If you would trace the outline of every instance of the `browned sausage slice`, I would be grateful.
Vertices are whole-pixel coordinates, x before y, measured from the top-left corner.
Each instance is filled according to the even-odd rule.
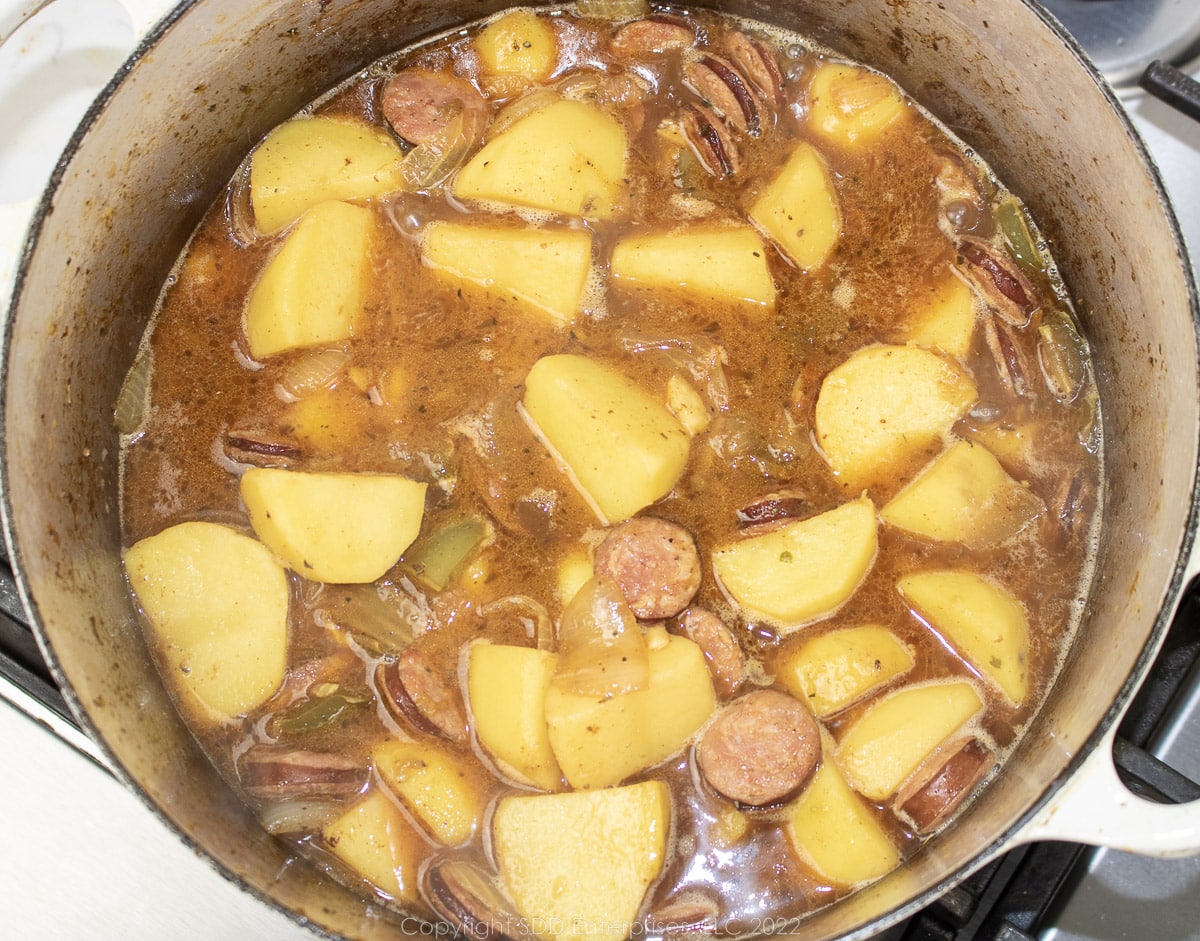
[[[463,128],[483,127],[486,122],[487,102],[469,81],[451,73],[412,68],[402,71],[388,81],[383,90],[380,105],[384,117],[399,136],[414,144],[422,144],[436,140],[444,133],[452,120],[463,112],[476,111],[481,121],[463,121]]]
[[[627,603],[639,619],[649,620],[671,617],[685,609],[699,588],[701,579],[700,559],[692,536],[686,529],[674,523],[654,517],[639,517],[627,521],[613,528],[596,550],[594,564],[595,574],[608,576],[618,585]]]
[[[705,779],[718,793],[744,806],[758,807],[776,804],[790,797],[806,783],[820,759],[820,731],[808,708],[791,696],[778,690],[762,689],[746,694],[725,707],[703,734],[696,748],[697,763]]]
[[[687,25],[669,20],[652,18],[631,22],[621,27],[612,41],[611,47],[614,52],[627,57],[644,57],[659,56],[685,49],[696,41],[695,31]]]
[[[912,820],[921,834],[928,833],[945,821],[971,792],[995,764],[994,754],[976,738],[972,737],[958,741],[944,750],[940,759],[928,762],[927,767],[920,769],[895,798],[894,807]]]
[[[411,645],[395,661],[385,661],[377,667],[375,677],[378,692],[389,713],[398,721],[406,721],[420,731],[441,735],[458,742],[465,740],[467,733],[465,712],[455,691],[447,687],[441,675],[433,669],[417,647]]]
[[[727,699],[735,693],[744,679],[745,657],[733,634],[717,614],[703,607],[691,607],[684,612],[679,621],[679,630],[700,647],[707,663],[718,695],[721,699]]]

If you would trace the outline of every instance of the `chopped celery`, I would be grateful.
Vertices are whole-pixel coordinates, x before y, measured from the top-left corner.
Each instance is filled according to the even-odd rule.
[[[469,518],[453,523],[438,530],[418,543],[405,559],[417,577],[430,588],[439,591],[446,588],[461,568],[489,536],[489,526],[481,519]]]

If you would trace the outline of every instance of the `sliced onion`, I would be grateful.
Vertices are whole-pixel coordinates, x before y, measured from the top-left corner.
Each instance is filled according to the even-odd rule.
[[[538,88],[516,99],[504,107],[497,115],[491,125],[489,136],[493,138],[520,120],[561,99],[555,91],[544,88]]]
[[[319,831],[343,809],[339,803],[332,801],[302,800],[286,800],[266,804],[259,812],[259,818],[264,828],[273,835],[297,835]]]
[[[511,595],[492,601],[480,608],[480,614],[486,618],[506,616],[513,617],[521,623],[527,635],[536,642],[538,649],[547,650],[554,649],[553,625],[549,614],[545,607],[535,599],[526,595]]]
[[[582,696],[613,696],[644,689],[649,681],[649,666],[647,646],[635,616],[624,600],[620,590],[612,580],[598,575],[585,583],[563,612],[559,627],[558,664],[554,682]]]
[[[1038,328],[1038,360],[1046,386],[1059,402],[1068,403],[1075,399],[1083,387],[1087,372],[1087,347],[1068,315],[1060,311],[1050,311]]]
[[[296,399],[331,386],[350,357],[348,353],[339,349],[328,349],[303,353],[285,371],[279,381],[280,388],[286,393]]]
[[[581,17],[611,20],[620,20],[642,18],[648,16],[651,11],[647,0],[577,0],[577,12]]]
[[[250,184],[251,157],[247,157],[235,173],[226,195],[225,212],[231,234],[239,247],[245,247],[255,242],[259,234],[255,224]]]
[[[487,114],[479,108],[463,108],[447,125],[443,133],[434,139],[418,145],[405,156],[400,167],[401,174],[409,187],[415,190],[424,190],[439,184],[464,163],[469,153],[482,136],[487,122]]]
[[[114,420],[119,434],[127,436],[134,435],[142,428],[148,408],[149,402],[150,381],[152,369],[152,355],[147,347],[142,347],[137,355],[123,383],[118,396],[114,412]]]
[[[406,611],[399,595],[395,603],[384,597],[375,584],[351,584],[347,585],[330,586],[321,599],[322,605],[313,613],[318,625],[327,629],[339,629],[350,633],[368,649],[377,654],[395,654],[407,648],[414,636],[414,620],[425,621],[420,612]]]

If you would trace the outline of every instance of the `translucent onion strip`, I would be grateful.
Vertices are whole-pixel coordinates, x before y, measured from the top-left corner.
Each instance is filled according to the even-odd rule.
[[[620,20],[641,18],[649,15],[651,11],[647,0],[577,0],[577,13],[582,17],[610,20]]]
[[[259,819],[266,830],[273,835],[296,835],[319,831],[345,808],[334,801],[288,800],[270,803],[264,806],[259,813]]]
[[[563,685],[573,692],[584,696],[612,696],[644,689],[649,682],[649,661],[645,639],[633,613],[625,602],[618,587],[609,579],[597,576],[582,587],[563,612],[559,627],[558,664],[554,682]]]
[[[406,155],[401,164],[401,173],[408,186],[414,190],[425,190],[439,184],[462,165],[471,151],[482,136],[487,122],[487,115],[479,109],[463,108],[447,125],[443,133],[439,137],[417,146]]]
[[[288,395],[296,399],[328,387],[333,384],[350,357],[347,352],[337,349],[328,349],[304,353],[286,368],[279,381],[280,388]]]
[[[139,352],[124,381],[118,396],[114,412],[114,419],[119,435],[132,436],[140,431],[144,423],[149,404],[150,382],[152,370],[152,355],[147,347],[143,347]]]

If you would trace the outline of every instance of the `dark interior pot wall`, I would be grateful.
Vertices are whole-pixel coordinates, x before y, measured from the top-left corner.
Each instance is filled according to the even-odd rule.
[[[75,705],[135,786],[179,831],[261,894],[347,936],[381,938],[396,934],[370,907],[290,858],[228,794],[176,718],[148,660],[120,575],[116,443],[111,409],[163,278],[203,212],[250,147],[266,130],[341,78],[408,40],[489,13],[503,3],[371,0],[322,2],[205,0],[184,5],[102,108],[64,168],[21,283],[14,321],[9,324],[5,408],[7,513],[25,586],[61,677],[74,689]],[[1050,237],[1093,343],[1106,397],[1109,503],[1097,583],[1080,643],[1051,702],[1010,767],[959,826],[885,881],[811,920],[806,939],[874,931],[863,926],[984,859],[1073,764],[1126,691],[1157,631],[1161,602],[1177,588],[1176,556],[1185,545],[1200,422],[1192,297],[1170,218],[1129,131],[1066,44],[1021,2],[798,1],[729,4],[728,9],[791,26],[888,71],[984,156],[1027,201]]]

